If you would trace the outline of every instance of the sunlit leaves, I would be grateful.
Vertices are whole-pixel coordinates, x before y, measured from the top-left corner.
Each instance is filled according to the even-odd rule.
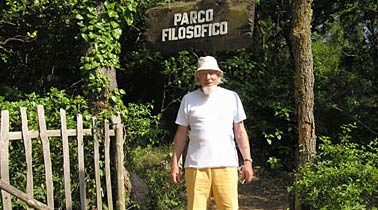
[[[376,199],[378,194],[377,186],[378,182],[378,172],[377,168],[378,164],[377,145],[377,139],[370,142],[370,147],[366,147],[348,142],[349,137],[345,137],[341,135],[342,142],[338,144],[332,144],[332,139],[325,137],[319,137],[322,142],[319,148],[319,152],[315,157],[315,161],[307,164],[299,169],[294,186],[303,203],[307,205],[310,209],[377,209]],[[343,133],[344,135],[352,132],[347,125]]]
[[[120,48],[121,46],[119,40],[122,34],[123,18],[127,19],[127,23],[129,26],[132,22],[132,13],[135,12],[136,6],[136,2],[132,1],[128,1],[121,4],[115,1],[103,1],[102,9],[98,10],[101,6],[101,2],[93,1],[85,1],[78,5],[75,5],[74,13],[79,25],[81,28],[81,37],[92,47],[89,52],[82,60],[83,64],[82,69],[87,71],[89,70],[93,70],[100,66],[105,67],[113,67],[118,68],[120,67],[119,60]],[[89,57],[91,58],[84,58]]]

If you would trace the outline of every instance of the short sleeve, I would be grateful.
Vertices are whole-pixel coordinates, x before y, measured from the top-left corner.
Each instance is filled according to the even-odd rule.
[[[177,115],[175,122],[176,124],[184,126],[188,126],[189,124],[189,122],[187,112],[187,101],[186,96],[184,96],[181,102]]]
[[[235,95],[236,111],[234,119],[234,123],[240,122],[246,119],[246,114],[241,101],[237,93],[233,94]]]

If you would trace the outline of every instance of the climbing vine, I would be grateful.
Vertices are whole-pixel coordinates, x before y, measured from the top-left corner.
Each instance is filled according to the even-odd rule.
[[[88,75],[86,79],[88,80],[87,84],[89,92],[85,93],[101,94],[102,90],[108,89],[109,85],[109,81],[100,74],[94,72],[99,68],[112,68],[119,69],[120,65],[119,56],[121,52],[121,47],[120,38],[122,34],[122,28],[125,26],[131,25],[133,21],[133,16],[136,10],[137,2],[133,0],[126,0],[118,1],[112,0],[100,1],[88,0],[80,1],[72,0],[71,2],[75,18],[80,29],[80,37],[88,44],[88,49],[85,55],[81,59],[81,70]]]

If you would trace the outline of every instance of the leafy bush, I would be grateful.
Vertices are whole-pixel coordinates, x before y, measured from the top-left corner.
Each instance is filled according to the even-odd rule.
[[[315,157],[313,161],[301,167],[296,176],[296,180],[294,184],[294,188],[299,194],[301,202],[310,209],[378,209],[378,139],[372,141],[369,145],[365,146],[358,145],[354,143],[350,143],[348,138],[344,138],[339,144],[332,144],[330,138],[324,137],[320,137],[322,143],[319,148],[319,152]]]
[[[186,197],[184,185],[177,186],[172,183],[169,176],[170,176],[171,147],[166,146],[156,148],[150,146],[146,147],[138,147],[131,151],[130,158],[131,156],[130,166],[133,171],[144,180],[149,187],[151,195],[151,199],[149,203],[139,204],[140,209],[173,210],[182,210],[186,209]]]

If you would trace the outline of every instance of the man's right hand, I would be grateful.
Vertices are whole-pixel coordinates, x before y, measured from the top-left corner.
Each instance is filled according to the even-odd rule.
[[[181,177],[179,165],[179,160],[182,153],[183,152],[187,142],[187,138],[188,134],[189,126],[185,126],[179,125],[176,132],[174,139],[173,148],[172,158],[171,167],[171,176],[170,176],[173,183],[177,185],[181,184]]]
[[[171,176],[170,176],[173,183],[177,185],[181,184],[181,176],[179,167],[172,167],[171,172]]]

